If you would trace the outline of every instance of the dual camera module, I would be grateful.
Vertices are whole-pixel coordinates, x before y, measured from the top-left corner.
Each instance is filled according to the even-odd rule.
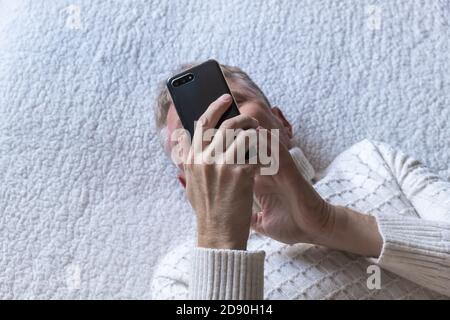
[[[175,87],[177,87],[181,85],[185,84],[192,81],[194,79],[194,75],[190,73],[187,74],[182,76],[172,81],[172,85]]]

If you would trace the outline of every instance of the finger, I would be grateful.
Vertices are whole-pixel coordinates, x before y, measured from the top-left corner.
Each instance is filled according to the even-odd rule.
[[[286,145],[280,140],[280,136],[279,131],[278,129],[266,129],[259,126],[259,127],[256,129],[260,131],[259,136],[260,141],[262,146],[267,149],[266,153],[270,156],[272,154],[272,150],[275,146],[276,148],[275,152],[276,151],[284,154],[289,153],[289,151]]]
[[[267,174],[271,172],[274,174],[271,170],[271,168],[277,168],[275,171],[277,172],[280,165],[280,154],[282,158],[289,156],[289,152],[285,146],[280,143],[279,134],[279,129],[273,129],[269,130],[265,129],[258,129],[258,139],[259,137],[258,146],[258,161],[261,167],[261,174]]]
[[[230,145],[227,149],[225,153],[225,163],[230,164],[244,164],[246,163],[245,159],[246,153],[249,149],[256,148],[258,143],[257,135],[257,131],[254,129],[249,129],[247,130],[243,130],[239,133],[234,141]],[[257,164],[256,158],[254,162],[248,162],[251,164]]]
[[[255,231],[260,234],[265,235],[265,231],[263,227],[263,213],[261,212],[255,212],[257,213],[253,213],[251,219],[251,228]]]
[[[256,129],[259,125],[259,124],[258,120],[254,118],[247,115],[241,114],[239,115],[234,117],[226,120],[222,123],[219,129],[223,130],[230,129],[247,129],[251,128]]]
[[[202,151],[205,144],[204,141],[203,133],[205,130],[215,128],[215,127],[223,114],[230,106],[232,101],[232,97],[228,94],[224,94],[212,103],[211,103],[207,109],[202,115],[197,122],[197,125],[195,129],[193,140],[193,145],[194,151],[198,152]]]
[[[216,133],[210,145],[208,146],[209,150],[206,150],[210,153],[214,150],[215,154],[219,152],[223,154],[233,142],[241,130],[238,129],[248,129],[252,128],[255,129],[259,124],[255,118],[242,114],[235,117],[225,120],[221,125],[219,129]]]
[[[218,98],[218,99],[211,103],[207,109],[202,115],[199,120],[203,123],[204,127],[210,128],[214,128],[224,113],[227,111],[231,104],[232,100],[232,96],[229,94],[224,94]]]

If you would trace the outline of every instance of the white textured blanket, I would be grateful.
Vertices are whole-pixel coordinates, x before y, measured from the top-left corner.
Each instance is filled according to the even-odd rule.
[[[212,58],[244,68],[264,90],[272,102],[283,109],[295,126],[302,148],[318,169],[324,168],[341,150],[366,137],[387,142],[414,154],[445,177],[450,178],[450,45],[450,2],[402,0],[382,1],[285,1],[198,0],[194,1],[30,0],[0,0],[0,298],[147,298],[153,269],[161,255],[191,232],[193,225],[192,213],[175,178],[175,171],[161,150],[153,125],[152,107],[157,83],[167,77],[178,63]]]

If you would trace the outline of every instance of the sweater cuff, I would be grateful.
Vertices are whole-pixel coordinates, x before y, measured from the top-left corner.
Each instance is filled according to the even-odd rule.
[[[383,245],[380,257],[369,259],[373,262],[388,270],[425,287],[430,288],[446,295],[450,295],[450,277],[448,276],[450,239],[450,225],[440,222],[395,215],[382,214],[376,216],[378,228],[383,240]]]
[[[264,251],[251,251],[203,248],[195,248],[193,254],[192,266],[190,279],[189,294],[191,299],[202,300],[250,300],[263,299],[264,275],[264,261],[265,255]]]
[[[297,168],[301,173],[306,180],[311,183],[312,181],[315,177],[315,171],[313,167],[304,154],[302,150],[298,147],[294,147],[289,150],[290,153],[295,163]]]
[[[414,259],[414,260],[431,253],[437,258],[441,256],[448,257],[448,241],[444,235],[445,233],[450,234],[450,230],[445,230],[444,223],[437,226],[438,222],[420,219],[420,224],[418,224],[418,219],[409,217],[394,215],[383,214],[375,216],[380,234],[383,240],[383,247],[380,256],[375,261],[381,265],[388,265],[397,264],[404,261],[408,258]]]

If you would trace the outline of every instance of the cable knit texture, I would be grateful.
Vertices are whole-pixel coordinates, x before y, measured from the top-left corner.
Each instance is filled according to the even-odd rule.
[[[228,250],[194,249],[192,241],[176,248],[161,261],[155,273],[152,286],[153,299],[179,299],[188,297],[198,299],[258,299],[264,272],[264,298],[269,299],[427,299],[448,298],[450,294],[450,183],[442,180],[417,161],[383,143],[364,140],[339,155],[321,175],[319,180],[314,186],[323,197],[332,203],[349,207],[376,217],[384,242],[382,253],[378,259],[368,259],[343,252],[306,244],[286,245],[254,233],[250,235],[247,253]],[[368,267],[375,263],[381,267],[381,289],[370,289],[367,285]],[[261,251],[266,253],[264,263]],[[295,159],[297,153],[291,153]]]

